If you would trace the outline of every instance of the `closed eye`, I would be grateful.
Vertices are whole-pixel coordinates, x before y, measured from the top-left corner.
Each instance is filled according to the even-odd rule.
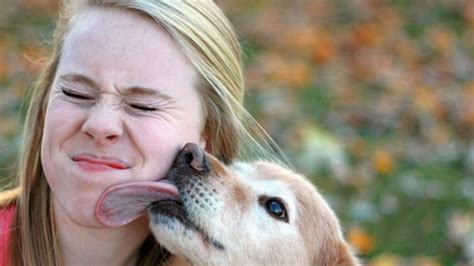
[[[150,112],[157,111],[158,109],[158,108],[142,105],[133,104],[129,104],[129,106],[137,110],[146,112]]]
[[[92,97],[85,95],[81,94],[68,90],[64,88],[62,88],[62,93],[68,97],[81,100],[91,100],[92,98]]]

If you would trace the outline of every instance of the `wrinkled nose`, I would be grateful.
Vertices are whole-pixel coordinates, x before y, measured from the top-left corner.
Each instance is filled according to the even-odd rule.
[[[82,126],[81,130],[98,144],[101,145],[113,144],[118,140],[123,133],[123,126],[121,121],[120,116],[116,110],[110,110],[113,108],[99,108],[97,107],[91,110],[90,110],[88,115]]]
[[[176,164],[177,167],[189,167],[189,166],[197,171],[206,172],[204,171],[209,171],[209,167],[205,152],[197,145],[193,143],[187,143],[177,155]]]

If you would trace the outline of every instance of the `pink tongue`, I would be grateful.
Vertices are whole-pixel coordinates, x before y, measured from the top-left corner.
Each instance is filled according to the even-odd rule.
[[[164,181],[159,182],[153,181],[136,181],[138,182],[133,182],[121,184],[111,187],[104,192],[100,198],[96,206],[96,216],[99,221],[106,226],[115,227],[121,226],[131,222],[144,214],[147,206],[153,202],[163,200],[179,200],[179,193],[176,187]]]

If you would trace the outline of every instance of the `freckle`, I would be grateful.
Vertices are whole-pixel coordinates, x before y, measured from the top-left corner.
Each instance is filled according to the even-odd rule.
[[[199,195],[201,196],[199,197],[204,197],[204,193],[201,192]]]
[[[199,200],[196,199],[194,202],[196,203],[194,204],[199,204]]]

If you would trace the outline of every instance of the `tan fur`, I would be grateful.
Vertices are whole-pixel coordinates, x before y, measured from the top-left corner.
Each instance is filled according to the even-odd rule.
[[[302,176],[280,166],[268,162],[240,163],[234,166],[226,167],[214,158],[208,155],[209,160],[215,170],[203,177],[199,177],[199,181],[213,188],[213,192],[198,200],[206,200],[213,202],[212,207],[190,203],[184,205],[188,212],[189,219],[200,227],[201,233],[177,227],[178,222],[169,222],[175,226],[172,230],[167,226],[153,221],[153,213],[151,213],[151,228],[159,242],[174,254],[167,265],[186,265],[186,263],[196,265],[316,265],[320,266],[347,265],[360,265],[349,246],[343,238],[338,219],[332,210],[314,186]],[[289,219],[288,223],[271,217],[257,201],[263,195],[271,197],[280,197],[287,207]],[[209,238],[223,245],[223,250],[219,250],[210,244]]]
[[[298,204],[299,218],[296,224],[303,236],[305,246],[308,250],[313,251],[310,261],[312,265],[357,265],[357,261],[352,253],[350,248],[343,238],[338,219],[332,210],[313,185],[302,176],[274,164],[266,162],[260,162],[256,164],[260,177],[269,179],[282,181],[288,185],[291,190],[295,193]]]

